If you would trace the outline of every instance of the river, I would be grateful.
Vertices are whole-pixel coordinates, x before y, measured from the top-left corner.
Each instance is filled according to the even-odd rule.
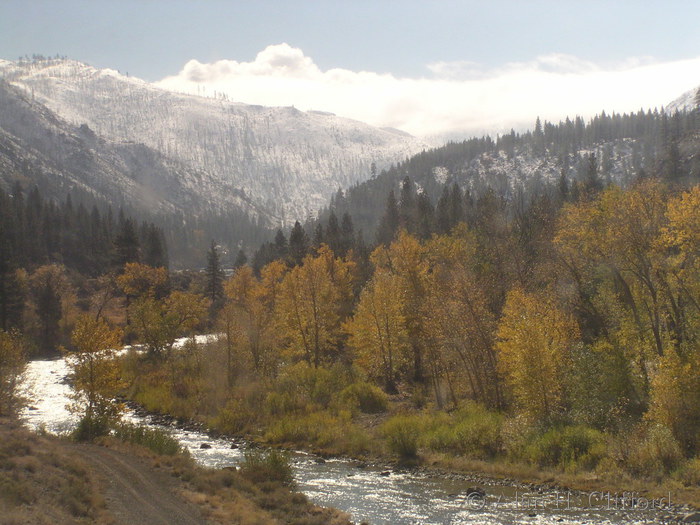
[[[525,487],[511,486],[481,480],[477,485],[486,492],[485,498],[467,498],[467,489],[476,486],[476,482],[460,478],[454,479],[412,471],[397,471],[385,466],[364,466],[347,459],[328,459],[324,462],[313,455],[299,452],[293,454],[294,475],[298,489],[319,505],[335,507],[351,514],[354,521],[388,525],[431,524],[571,524],[629,524],[658,523],[664,514],[657,510],[633,508],[628,500],[607,500],[605,496],[529,491]],[[21,414],[28,427],[58,434],[71,431],[77,419],[68,410],[70,388],[66,380],[67,366],[63,359],[30,361],[25,374],[24,387],[31,401]],[[242,458],[245,443],[238,443],[239,447],[232,450],[232,440],[215,439],[204,433],[168,428],[200,465],[215,468],[236,465]],[[134,422],[155,425],[150,419],[128,412],[124,419]],[[200,449],[201,443],[208,443],[212,448]],[[644,508],[644,502],[640,500],[637,504]]]

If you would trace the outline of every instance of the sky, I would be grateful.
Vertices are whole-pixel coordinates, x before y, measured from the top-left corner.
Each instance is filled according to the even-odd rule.
[[[663,105],[682,93],[700,85],[700,1],[499,0],[461,1],[424,0],[208,1],[0,0],[0,58],[14,60],[26,54],[65,55],[98,67],[108,67],[178,91],[209,94],[222,93],[239,102],[327,111],[380,126],[395,127],[419,136],[469,135],[530,127],[537,116],[553,121],[576,115],[588,117],[602,110],[622,112]]]

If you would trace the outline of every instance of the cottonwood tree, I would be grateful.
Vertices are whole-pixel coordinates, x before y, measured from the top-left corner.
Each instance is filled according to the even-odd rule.
[[[23,337],[17,331],[7,331],[0,330],[0,416],[11,415],[15,413],[19,404],[19,398],[18,393],[19,383],[26,364],[27,350],[26,343]]]
[[[409,343],[409,335],[404,315],[405,303],[403,283],[399,277],[387,271],[378,271],[363,290],[354,315],[343,327],[349,335],[348,345],[355,351],[356,363],[366,369],[370,376],[380,379],[387,393],[394,394],[398,392],[397,384],[401,371],[405,370],[410,361],[411,347]]]
[[[64,351],[70,371],[70,376],[73,389],[71,411],[81,416],[81,437],[89,439],[106,432],[110,425],[119,419],[124,407],[114,399],[122,385],[118,365],[115,360],[115,350],[121,346],[122,333],[120,329],[110,327],[104,319],[82,314],[77,320],[71,335],[71,348]]]
[[[206,319],[209,306],[208,300],[196,294],[176,291],[163,300],[157,300],[147,296],[140,298],[132,304],[131,309],[132,325],[136,332],[139,341],[144,344],[151,357],[160,358],[168,356],[177,338],[184,335],[188,335]]]
[[[341,335],[341,324],[345,312],[349,311],[352,294],[352,263],[336,258],[331,250],[325,244],[319,248],[317,257],[310,255],[305,257],[302,264],[290,270],[282,281],[277,308],[280,321],[288,337],[287,349],[292,356],[299,356],[313,366],[318,368],[325,360],[332,359]]]
[[[579,340],[578,326],[571,315],[561,310],[552,300],[529,294],[517,288],[509,292],[498,329],[496,347],[500,369],[513,396],[517,410],[535,422],[552,423],[560,416],[564,408],[566,373],[569,368],[571,347]]]

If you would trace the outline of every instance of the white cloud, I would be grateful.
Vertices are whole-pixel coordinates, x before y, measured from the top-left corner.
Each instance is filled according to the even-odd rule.
[[[341,69],[322,70],[301,50],[284,43],[267,47],[250,62],[223,60],[208,64],[190,60],[181,72],[157,82],[161,87],[188,93],[225,93],[234,101],[272,106],[293,106],[303,110],[324,110],[379,126],[396,127],[418,136],[469,135],[530,127],[537,116],[553,121],[578,115],[589,117],[601,111],[630,112],[640,108],[659,107],[700,83],[700,58],[659,63],[648,57],[633,57],[620,64],[603,66],[564,54],[543,55],[527,62],[509,63],[497,68],[487,69],[473,62],[438,62],[427,66],[431,75],[421,78],[404,78],[372,72]]]

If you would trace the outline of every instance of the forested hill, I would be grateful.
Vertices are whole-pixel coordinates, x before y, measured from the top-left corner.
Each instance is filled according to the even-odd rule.
[[[487,136],[453,143],[421,153],[364,182],[336,194],[329,206],[320,212],[320,220],[306,224],[309,235],[320,225],[326,228],[332,211],[337,219],[348,213],[356,230],[363,230],[366,241],[373,242],[380,236],[384,240],[392,233],[380,232],[382,219],[394,205],[412,208],[402,210],[404,226],[417,233],[428,234],[433,231],[444,231],[448,224],[467,217],[449,217],[449,206],[456,206],[465,214],[482,199],[494,197],[505,202],[519,201],[525,205],[537,197],[576,198],[584,186],[603,186],[613,183],[624,185],[647,176],[658,176],[670,181],[700,181],[700,112],[695,109],[671,114],[656,110],[641,111],[631,114],[601,114],[586,122],[579,117],[554,124],[537,120],[533,130],[521,134],[513,132],[494,138]],[[410,183],[401,197],[403,183],[407,178]]]

